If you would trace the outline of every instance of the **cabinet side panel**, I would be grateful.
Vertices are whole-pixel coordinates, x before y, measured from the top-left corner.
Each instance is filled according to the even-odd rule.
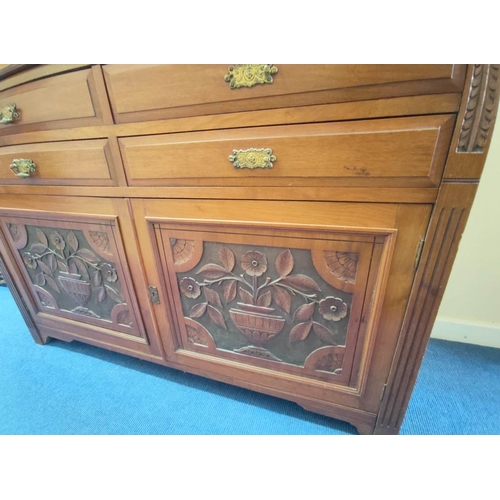
[[[399,431],[413,389],[426,347],[451,270],[477,188],[477,184],[449,183],[442,186],[433,215],[423,250],[421,262],[416,277],[402,329],[399,342],[379,414],[375,430],[375,434],[394,434]]]
[[[39,344],[46,344],[39,332],[33,321],[24,301],[21,296],[6,266],[1,254],[0,255],[0,274],[3,278],[12,295],[19,310],[35,342]],[[3,244],[0,240],[0,246]]]

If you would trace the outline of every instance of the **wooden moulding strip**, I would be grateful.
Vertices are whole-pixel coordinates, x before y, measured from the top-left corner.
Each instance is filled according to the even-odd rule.
[[[9,186],[0,186],[0,194],[23,195],[77,196],[82,197],[131,198],[213,199],[283,200],[298,201],[335,201],[381,203],[434,203],[438,192],[438,188],[357,188],[353,187],[333,188],[303,187],[262,187],[258,188],[232,187],[220,187],[216,189],[209,187],[115,187],[55,186],[24,186],[13,185]]]

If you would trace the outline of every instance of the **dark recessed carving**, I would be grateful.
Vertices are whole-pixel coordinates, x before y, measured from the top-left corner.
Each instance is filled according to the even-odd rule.
[[[291,356],[294,364],[301,365],[312,351],[324,345],[336,346],[345,344],[349,310],[350,294],[336,291],[333,287],[322,290],[320,276],[314,273],[310,253],[303,250],[295,256],[297,250],[261,248],[205,243],[207,258],[188,275],[184,273],[177,279],[186,314],[192,320],[187,330],[188,343],[205,345],[204,336],[193,330],[193,322],[211,330],[216,348],[279,362],[287,356],[282,356],[283,351],[288,351],[288,362],[290,361],[290,351],[296,350],[299,354]],[[179,240],[171,238],[171,248],[174,253]],[[354,258],[343,258],[340,252],[341,259],[353,262]],[[351,264],[350,275],[356,270]],[[343,297],[331,295],[338,292]],[[276,343],[277,337],[284,338]]]
[[[106,233],[97,231],[87,231],[18,225],[11,225],[9,229],[15,242],[27,238],[26,250],[19,250],[22,260],[35,287],[37,295],[42,306],[119,324],[123,326],[132,326],[115,265],[103,259],[90,248],[97,247],[101,253],[111,255],[109,238]],[[121,306],[118,310],[114,309],[117,305]]]

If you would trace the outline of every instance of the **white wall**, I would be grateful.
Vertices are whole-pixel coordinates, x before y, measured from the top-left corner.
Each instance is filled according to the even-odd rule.
[[[439,338],[482,345],[487,345],[500,348],[500,122],[495,127],[487,159],[478,190],[459,249],[432,334],[432,338]]]

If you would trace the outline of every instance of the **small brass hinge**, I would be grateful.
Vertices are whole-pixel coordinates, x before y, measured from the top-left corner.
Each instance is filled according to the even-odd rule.
[[[159,304],[160,302],[157,288],[154,286],[149,286],[149,291],[150,301],[155,304]]]
[[[424,238],[421,238],[419,242],[417,247],[416,256],[414,264],[414,268],[417,269],[419,265],[421,257],[424,244],[425,240]]]

